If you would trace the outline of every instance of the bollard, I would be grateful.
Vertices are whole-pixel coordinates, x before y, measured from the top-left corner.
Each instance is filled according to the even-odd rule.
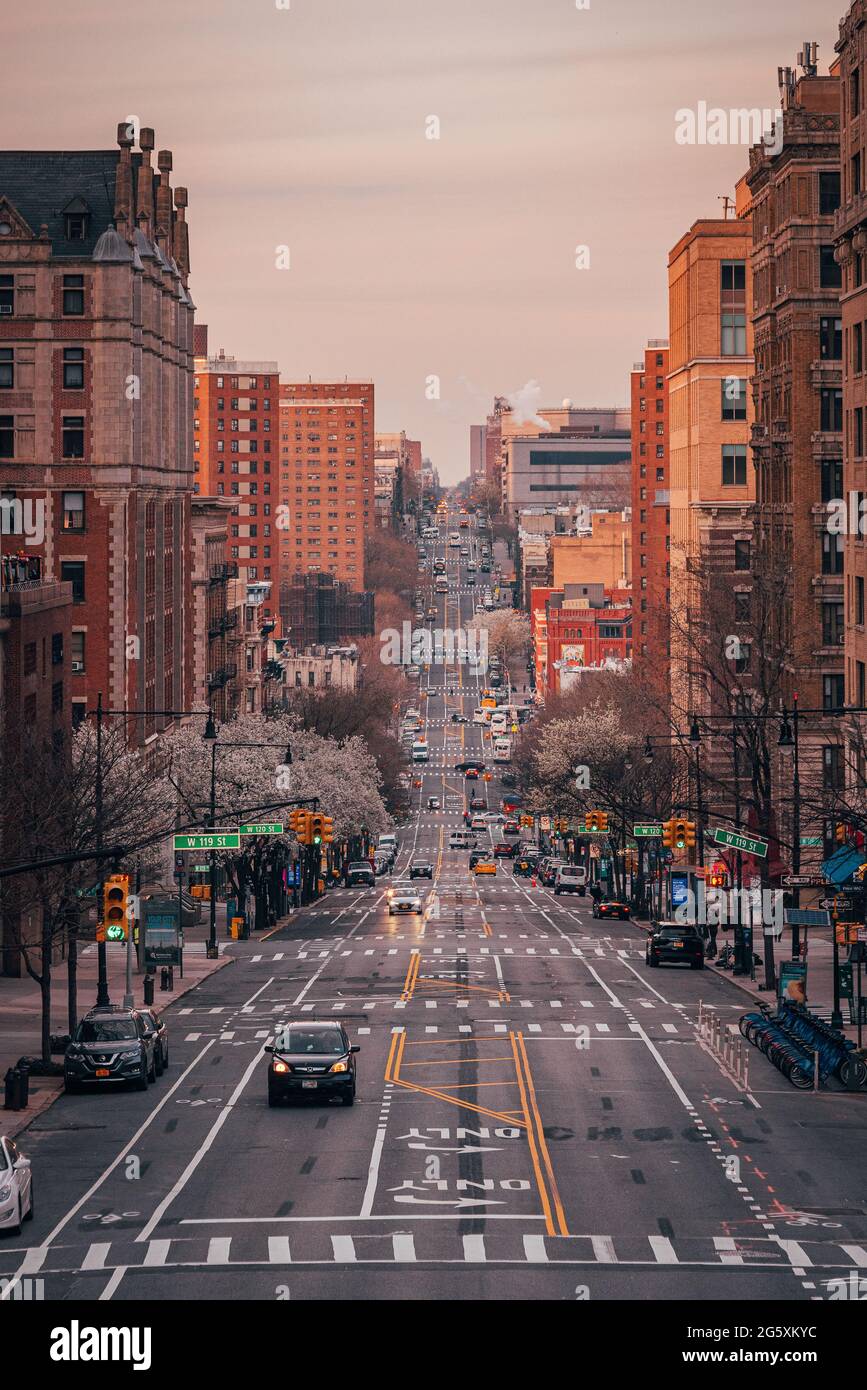
[[[171,966],[163,966],[160,971],[161,991],[169,991],[171,988]]]
[[[154,990],[155,980],[153,974],[149,973],[144,976],[143,985],[144,1003],[146,1007],[154,1003]]]

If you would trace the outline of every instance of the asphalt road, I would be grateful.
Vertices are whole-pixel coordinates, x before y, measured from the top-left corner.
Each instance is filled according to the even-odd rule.
[[[478,681],[465,670],[430,669],[425,707],[431,756],[415,792],[418,810],[402,836],[399,870],[418,852],[431,854],[435,874],[424,917],[388,917],[384,879],[373,890],[333,890],[278,936],[231,946],[235,961],[166,1011],[172,1047],[169,1071],[150,1091],[62,1097],[19,1137],[34,1166],[35,1220],[0,1245],[0,1274],[42,1277],[48,1300],[255,1299],[458,1299],[807,1300],[828,1297],[827,1282],[867,1268],[867,1201],[863,1193],[864,1097],[795,1092],[765,1059],[753,1053],[749,1091],[735,1084],[695,1035],[698,1000],[716,1009],[728,1027],[746,1007],[735,986],[713,974],[645,967],[643,929],[632,923],[592,921],[590,898],[557,897],[514,877],[506,860],[495,877],[470,877],[466,852],[447,849],[449,829],[460,826],[466,787],[452,765],[483,746],[481,728],[451,724],[452,711],[473,711]],[[267,1108],[264,1045],[286,1019],[340,1017],[360,1049],[357,1104]],[[475,598],[450,554],[451,591],[439,607],[443,627],[468,618]],[[496,779],[466,785],[498,809],[501,790]],[[422,811],[429,795],[441,797],[441,812]]]

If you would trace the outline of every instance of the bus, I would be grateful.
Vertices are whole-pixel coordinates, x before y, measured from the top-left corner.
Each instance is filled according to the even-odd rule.
[[[421,762],[427,762],[429,759],[429,750],[426,741],[422,740],[415,740],[412,745],[412,760],[414,763]]]
[[[435,592],[439,594],[448,594],[448,579],[443,573],[437,576],[435,583]]]
[[[511,759],[511,739],[502,737],[493,739],[493,759],[494,763],[509,763]]]

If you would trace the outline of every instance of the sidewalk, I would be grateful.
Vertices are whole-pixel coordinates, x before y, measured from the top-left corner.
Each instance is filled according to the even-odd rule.
[[[28,974],[24,973],[19,978],[0,976],[0,1081],[21,1056],[41,1057],[41,998],[39,988]],[[225,922],[218,920],[219,960],[210,960],[206,958],[207,921],[185,931],[183,980],[175,966],[173,992],[161,992],[159,971],[155,979],[154,1007],[159,1011],[196,987],[204,978],[232,962],[233,957],[222,954],[229,942],[225,935]],[[0,1111],[0,1133],[14,1136],[62,1093],[62,1077],[30,1075],[28,1109],[21,1111]],[[96,944],[91,943],[79,949],[77,979],[78,1014],[80,1018],[96,1003],[98,960]],[[62,1034],[68,1031],[66,961],[59,961],[52,969],[51,1033]],[[107,947],[107,965],[109,996],[112,1003],[123,1003],[126,985],[126,947],[109,943]],[[137,1007],[144,1004],[144,972],[138,973],[134,963],[132,977],[133,1000]]]

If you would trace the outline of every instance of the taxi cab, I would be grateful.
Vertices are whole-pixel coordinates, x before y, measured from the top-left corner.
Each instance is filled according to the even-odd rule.
[[[478,861],[473,867],[472,871],[477,875],[485,874],[490,875],[496,875],[497,871],[497,865],[495,860],[489,859],[484,859]]]

